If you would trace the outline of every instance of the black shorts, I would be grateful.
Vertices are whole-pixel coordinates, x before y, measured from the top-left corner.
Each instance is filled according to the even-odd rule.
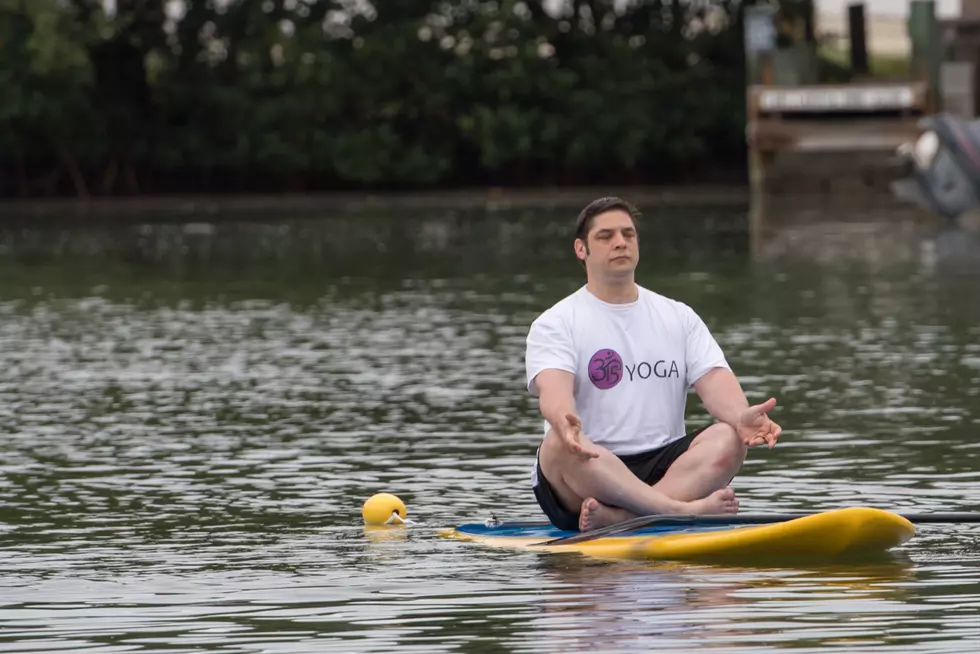
[[[663,477],[669,468],[690,446],[695,437],[707,428],[706,426],[658,449],[627,455],[618,456],[635,476],[649,485],[653,485]],[[576,507],[574,511],[570,511],[562,505],[537,462],[536,464],[537,482],[533,489],[539,505],[554,526],[563,530],[578,531],[580,507]]]

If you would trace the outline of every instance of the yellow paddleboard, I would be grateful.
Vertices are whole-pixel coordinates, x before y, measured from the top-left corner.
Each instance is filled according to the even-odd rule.
[[[537,544],[578,533],[558,530],[549,525],[503,524],[496,526],[480,524],[463,525],[447,532],[447,536],[497,547],[520,548],[551,552],[576,552],[600,558],[705,561],[738,561],[762,563],[789,559],[816,562],[875,555],[905,543],[916,533],[913,524],[900,515],[874,508],[857,507],[832,510],[762,525],[669,525],[648,527],[616,535],[573,543],[541,546]]]

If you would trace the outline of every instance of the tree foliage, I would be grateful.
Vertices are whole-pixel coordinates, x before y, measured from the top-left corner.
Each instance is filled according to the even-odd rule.
[[[726,168],[740,170],[744,156],[744,85],[740,6],[736,0],[637,0],[626,5],[612,0],[374,0],[117,0],[111,14],[100,0],[0,0],[0,194],[23,196],[371,188],[411,188],[463,184],[535,184],[616,181],[654,182],[687,179]]]

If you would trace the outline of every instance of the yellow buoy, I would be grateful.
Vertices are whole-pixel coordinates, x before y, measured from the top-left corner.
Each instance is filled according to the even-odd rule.
[[[407,515],[405,504],[397,496],[387,493],[379,493],[372,496],[365,501],[362,508],[362,516],[366,525],[400,524],[406,519]],[[397,518],[392,517],[397,514]]]

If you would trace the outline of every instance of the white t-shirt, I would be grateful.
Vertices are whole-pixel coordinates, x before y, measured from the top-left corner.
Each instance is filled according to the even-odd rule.
[[[685,411],[688,388],[714,367],[730,368],[721,349],[700,317],[687,305],[638,286],[638,301],[625,304],[611,304],[600,300],[584,286],[547,310],[532,323],[526,344],[526,370],[528,391],[538,396],[535,378],[542,370],[554,368],[575,374],[574,398],[584,432],[591,440],[618,455],[632,454],[661,447],[685,436]],[[545,421],[545,434],[551,426]]]

